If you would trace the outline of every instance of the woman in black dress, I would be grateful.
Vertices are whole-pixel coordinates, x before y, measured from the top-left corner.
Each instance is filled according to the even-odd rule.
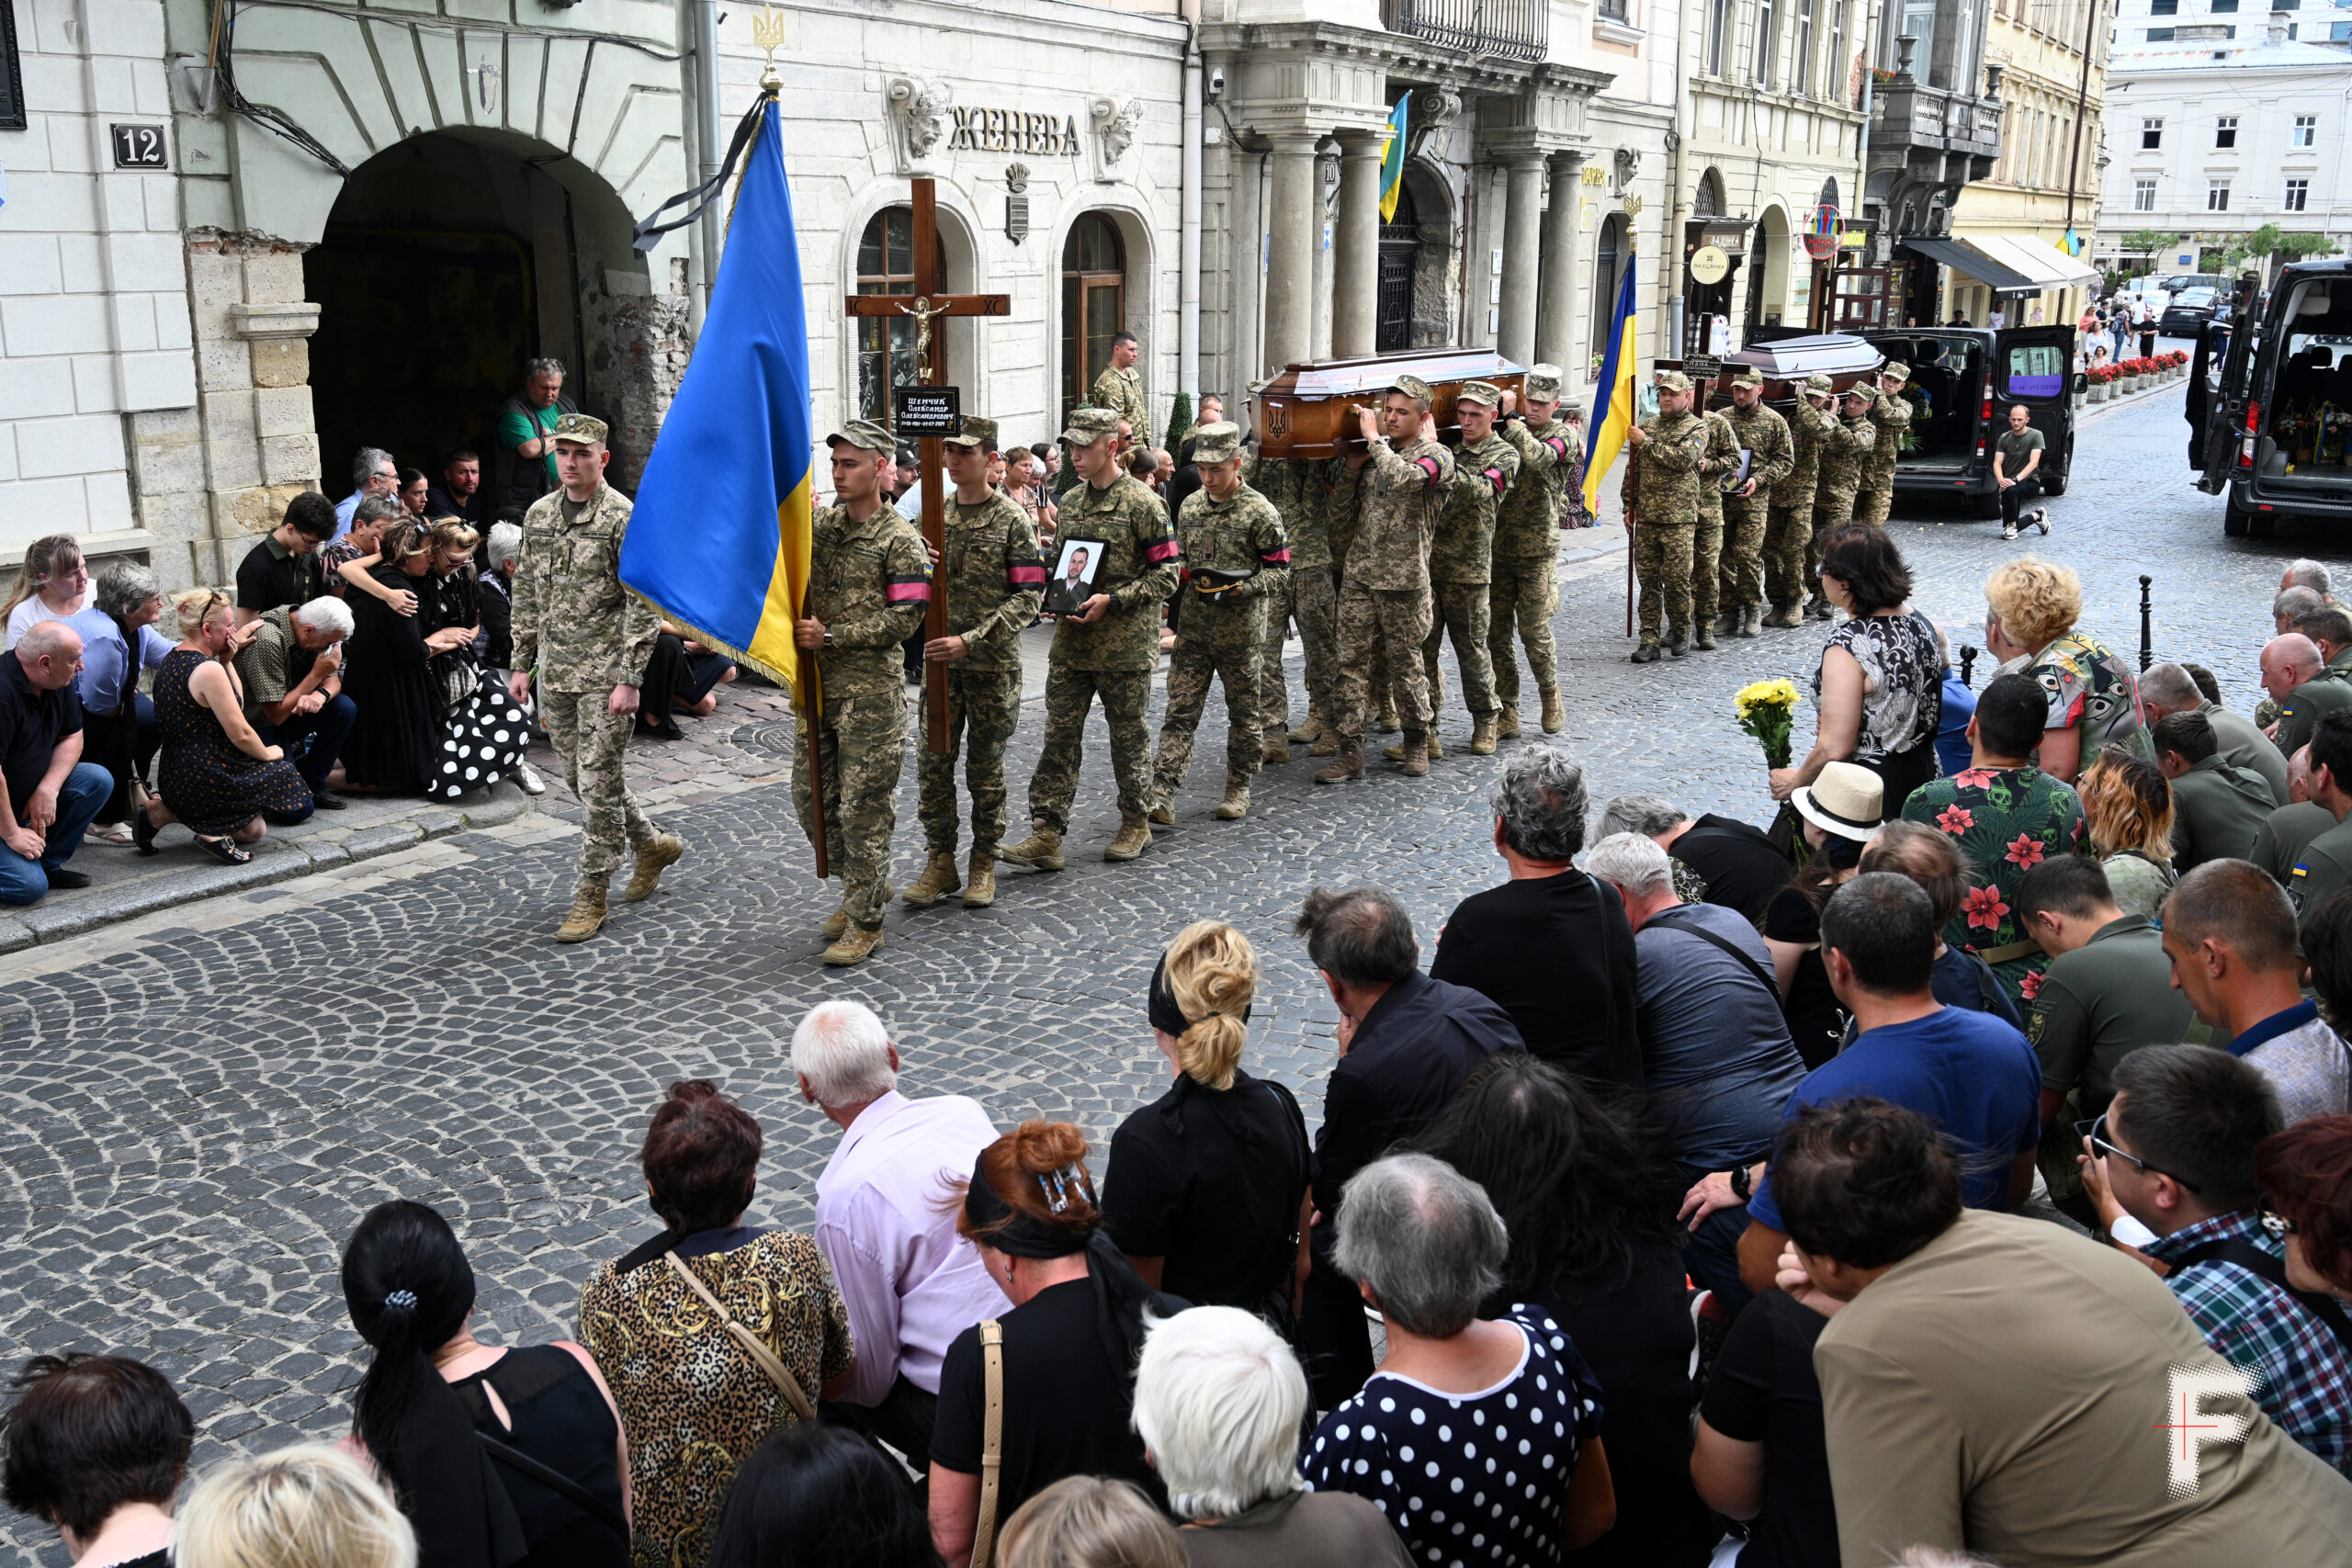
[[[184,638],[164,659],[155,676],[153,697],[161,741],[157,796],[132,818],[134,840],[141,855],[155,854],[157,830],[176,820],[191,829],[198,847],[228,864],[244,864],[253,857],[243,846],[264,837],[265,821],[288,827],[307,819],[314,810],[312,793],[281,747],[264,742],[243,714],[243,691],[232,659],[258,631],[258,623],[237,628],[228,594],[200,589],[179,596],[175,608]]]
[[[428,570],[419,584],[419,626],[430,655],[427,665],[438,707],[439,735],[424,793],[436,799],[454,799],[514,772],[530,744],[528,720],[502,681],[485,679],[475,648],[481,626],[481,589],[472,558],[479,536],[458,518],[443,518],[428,525]]]
[[[1174,1083],[1159,1100],[1131,1114],[1114,1134],[1102,1207],[1105,1230],[1146,1281],[1199,1305],[1234,1306],[1258,1314],[1285,1334],[1290,1330],[1312,1170],[1311,1146],[1299,1107],[1288,1089],[1243,1072],[1239,1064],[1258,977],[1253,948],[1240,931],[1221,921],[1197,921],[1182,931],[1161,957],[1150,983],[1147,1008],[1159,1050],[1175,1070]]]

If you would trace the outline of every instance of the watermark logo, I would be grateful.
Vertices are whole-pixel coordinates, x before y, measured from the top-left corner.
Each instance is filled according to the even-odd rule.
[[[2201,1451],[2208,1445],[2242,1443],[2254,1424],[2244,1415],[2209,1408],[2207,1401],[2254,1398],[2264,1379],[2260,1368],[2205,1362],[2174,1364],[2168,1368],[2168,1418],[2153,1425],[2169,1436],[2168,1491],[2177,1498],[2192,1498],[2200,1488]]]

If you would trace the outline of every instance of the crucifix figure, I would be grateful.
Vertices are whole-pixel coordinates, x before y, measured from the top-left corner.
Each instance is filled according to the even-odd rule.
[[[929,353],[933,323],[937,318],[1004,316],[1012,313],[1009,295],[957,295],[940,292],[944,280],[939,276],[934,181],[927,176],[911,180],[915,281],[913,301],[902,295],[849,295],[844,310],[853,318],[912,316],[917,324],[915,380],[922,385],[942,386],[939,362]],[[922,532],[936,570],[945,549],[943,500],[941,437],[926,436],[921,440]],[[948,751],[946,665],[927,660],[925,673],[928,748],[936,753]],[[947,636],[945,595],[933,592],[926,616],[925,642]]]

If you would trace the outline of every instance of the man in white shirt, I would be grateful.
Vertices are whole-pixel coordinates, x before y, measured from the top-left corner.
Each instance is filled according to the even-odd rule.
[[[847,1309],[856,1351],[847,1387],[825,1413],[885,1441],[922,1468],[928,1461],[942,1361],[950,1342],[973,1324],[1009,1311],[1011,1304],[986,1272],[974,1246],[956,1233],[960,1183],[968,1179],[979,1154],[1000,1135],[981,1106],[963,1096],[911,1100],[898,1092],[899,1056],[879,1017],[860,1003],[840,999],[812,1009],[794,1032],[791,1060],[802,1095],[844,1132],[817,1186],[815,1235]]]

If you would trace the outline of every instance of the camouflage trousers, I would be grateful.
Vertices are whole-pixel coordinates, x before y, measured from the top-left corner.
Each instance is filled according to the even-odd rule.
[[[639,850],[652,841],[657,830],[627,786],[624,750],[637,722],[635,714],[611,715],[608,690],[580,693],[549,691],[543,684],[538,692],[542,723],[557,753],[564,760],[567,784],[582,801],[586,818],[580,869],[586,877],[608,874],[619,863],[624,846]]]
[[[829,698],[818,727],[818,751],[823,776],[824,840],[830,873],[842,880],[844,908],[852,923],[864,931],[878,930],[883,922],[899,782],[907,740],[907,702],[901,691],[875,695]],[[801,761],[793,777],[793,799],[804,832],[815,842],[810,821],[810,795],[804,741]]]
[[[1693,623],[1700,626],[1712,625],[1718,613],[1719,575],[1725,535],[1724,518],[1720,505],[1711,508],[1702,502],[1692,534],[1691,562],[1690,579]]]
[[[1763,546],[1763,558],[1766,598],[1775,609],[1786,609],[1802,604],[1806,591],[1806,564],[1812,527],[1812,501],[1809,495],[1785,504],[1776,501],[1770,505]]]
[[[1336,641],[1336,591],[1334,570],[1328,567],[1297,567],[1291,571],[1284,592],[1271,601],[1268,613],[1269,626],[1261,655],[1259,692],[1261,718],[1267,731],[1289,728],[1289,691],[1283,667],[1286,622],[1296,624],[1303,648],[1305,685],[1309,705],[1317,713],[1328,713],[1331,699]]]
[[[1517,707],[1520,687],[1518,656],[1513,636],[1524,649],[1538,690],[1550,691],[1558,683],[1557,656],[1552,624],[1557,603],[1555,558],[1532,560],[1493,560],[1488,589],[1488,650],[1492,682],[1498,705]]]
[[[1889,519],[1893,496],[1893,474],[1872,475],[1856,493],[1850,520],[1883,525]]]
[[[1383,653],[1389,690],[1405,732],[1427,734],[1430,727],[1429,690],[1420,651],[1433,617],[1430,589],[1374,591],[1351,581],[1342,584],[1338,602],[1338,664],[1334,697],[1337,712],[1326,714],[1343,747],[1361,745],[1366,728],[1368,690],[1375,649]]]
[[[1828,533],[1851,522],[1854,514],[1854,497],[1852,491],[1842,489],[1824,489],[1816,491],[1811,532],[1805,549],[1805,581],[1808,592],[1816,598],[1820,597],[1819,567],[1823,542]]]
[[[1467,711],[1475,717],[1485,717],[1498,710],[1491,648],[1490,583],[1433,582],[1431,625],[1422,649],[1427,686],[1431,693],[1441,689],[1440,659],[1442,642],[1451,637],[1461,678],[1461,690]]]
[[[1261,698],[1261,663],[1264,645],[1244,615],[1201,604],[1189,605],[1168,670],[1164,715],[1152,771],[1153,793],[1162,801],[1170,800],[1186,775],[1212,680],[1222,685],[1227,720],[1226,773],[1227,784],[1245,784],[1261,770],[1266,721]]]
[[[1639,582],[1638,620],[1641,641],[1645,644],[1682,639],[1690,630],[1692,605],[1691,582],[1694,526],[1691,523],[1660,524],[1645,521],[1635,530],[1633,560]],[[1661,611],[1666,634],[1661,637]]]
[[[1066,831],[1082,761],[1085,723],[1094,699],[1100,697],[1107,729],[1121,812],[1139,817],[1146,811],[1150,766],[1150,740],[1147,722],[1151,671],[1098,671],[1073,669],[1057,660],[1049,666],[1046,688],[1046,719],[1041,754],[1029,787],[1028,803],[1033,820],[1058,833]]]
[[[993,856],[1001,842],[1009,810],[1004,768],[1006,748],[1016,728],[1022,696],[1022,671],[1018,665],[999,668],[950,665],[946,671],[948,751],[934,754],[928,747],[929,693],[926,685],[923,733],[919,736],[919,814],[929,854],[956,855],[959,823],[954,768],[959,750],[964,757],[966,784],[972,800],[972,851]]]
[[[1724,502],[1725,521],[1718,579],[1719,604],[1726,609],[1758,606],[1763,600],[1762,556],[1769,525],[1770,502],[1760,491],[1755,497],[1725,496]]]

